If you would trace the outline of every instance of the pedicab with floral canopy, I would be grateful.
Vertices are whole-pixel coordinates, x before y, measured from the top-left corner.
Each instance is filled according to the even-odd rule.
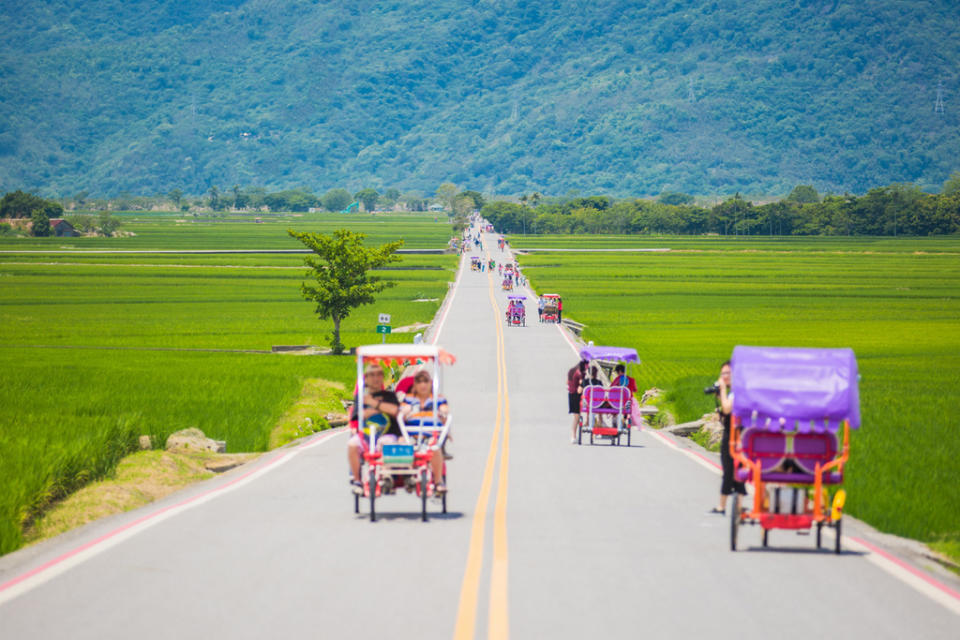
[[[440,497],[442,513],[447,513],[446,491],[439,493],[435,491],[437,484],[446,485],[446,462],[443,463],[443,478],[433,478],[430,462],[446,441],[452,421],[452,415],[441,413],[440,390],[443,364],[453,364],[455,358],[443,349],[433,345],[387,344],[358,347],[357,352],[357,398],[364,398],[364,370],[367,365],[377,364],[385,368],[414,366],[432,371],[432,402],[427,403],[424,410],[407,416],[397,415],[402,436],[397,443],[379,444],[377,439],[383,434],[384,414],[376,414],[364,419],[364,425],[351,424],[352,430],[362,430],[366,437],[362,437],[361,476],[363,480],[362,498],[369,500],[370,520],[376,521],[376,501],[386,495],[394,495],[402,488],[417,495],[420,500],[422,521],[428,521],[427,506],[429,497]],[[359,513],[361,496],[355,495],[355,513]]]
[[[557,294],[545,294],[541,296],[544,304],[541,316],[541,321],[548,323],[559,323],[559,305],[561,298],[561,296]]]
[[[733,404],[731,423],[730,451],[734,461],[736,479],[754,486],[753,505],[741,505],[740,495],[734,493],[730,537],[731,550],[737,550],[739,527],[749,524],[762,526],[762,547],[768,546],[768,533],[774,529],[796,530],[799,534],[816,527],[816,548],[822,548],[822,528],[832,528],[835,534],[834,551],[840,554],[842,515],[846,494],[841,487],[844,479],[844,467],[849,457],[850,430],[860,428],[860,416],[857,360],[850,349],[779,348],[736,346],[731,360]]]

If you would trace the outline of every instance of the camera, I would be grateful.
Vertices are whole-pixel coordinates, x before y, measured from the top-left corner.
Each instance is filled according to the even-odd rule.
[[[704,395],[718,395],[720,390],[719,385],[712,385],[712,386],[704,388]]]

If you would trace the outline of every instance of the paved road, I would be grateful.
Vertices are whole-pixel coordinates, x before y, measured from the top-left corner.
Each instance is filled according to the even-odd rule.
[[[450,464],[450,513],[424,524],[418,518],[416,498],[404,495],[382,499],[378,523],[354,515],[347,485],[343,433],[323,434],[136,512],[117,516],[0,559],[0,638],[263,638],[267,637],[372,638],[506,637],[522,638],[751,637],[958,638],[960,602],[929,584],[921,590],[895,577],[878,554],[853,551],[840,555],[812,552],[812,539],[785,532],[771,533],[772,551],[755,547],[733,554],[728,549],[728,519],[707,514],[720,483],[715,472],[650,432],[635,433],[632,448],[570,445],[562,376],[576,356],[556,327],[538,324],[532,303],[530,326],[506,329],[501,322],[506,300],[490,275],[464,271],[445,320],[439,342],[460,358],[444,381],[455,417],[455,458]],[[759,532],[747,528],[740,540],[759,543]]]

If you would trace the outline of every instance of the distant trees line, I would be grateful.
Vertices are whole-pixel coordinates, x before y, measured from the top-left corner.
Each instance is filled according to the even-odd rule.
[[[133,195],[126,193],[107,198],[91,197],[88,191],[82,191],[71,196],[49,200],[65,210],[104,211],[172,210],[187,212],[208,211],[223,212],[232,210],[243,211],[282,211],[303,212],[314,209],[336,212],[343,211],[356,202],[364,211],[399,208],[410,211],[426,211],[434,201],[444,202],[439,190],[436,197],[427,196],[419,192],[402,193],[396,188],[387,189],[382,193],[369,187],[353,193],[343,188],[330,189],[325,194],[316,194],[308,189],[291,189],[272,192],[260,187],[243,187],[235,185],[227,190],[212,185],[205,194],[197,195],[186,194],[180,189],[173,189],[166,193],[153,196]],[[33,198],[37,197],[30,194],[23,194]]]
[[[663,194],[657,201],[634,199],[616,201],[606,196],[580,197],[561,202],[550,198],[522,198],[522,204],[497,200],[484,205],[481,214],[499,230],[506,233],[561,234],[587,233],[652,234],[787,235],[936,235],[960,232],[960,173],[954,173],[940,194],[926,194],[913,184],[898,184],[873,189],[863,196],[846,195],[821,197],[812,186],[798,186],[787,198],[758,206],[737,195],[711,207],[696,206],[693,197],[675,193]]]
[[[213,185],[205,195],[198,198],[187,198],[178,188],[169,192],[166,197],[179,210],[188,211],[194,208],[208,208],[215,211],[238,210],[258,210],[304,212],[314,208],[334,212],[345,211],[355,203],[366,211],[381,209],[391,209],[399,203],[405,210],[424,211],[429,207],[429,200],[418,193],[402,193],[393,187],[381,193],[369,187],[353,193],[343,188],[334,188],[321,195],[306,189],[294,189],[271,192],[259,187],[242,188],[235,184],[230,190],[222,191]]]
[[[455,184],[447,182],[440,185],[432,197],[418,192],[401,193],[398,189],[390,188],[381,193],[370,187],[353,193],[343,188],[334,188],[319,196],[308,189],[294,189],[270,192],[263,188],[234,186],[227,191],[212,185],[204,195],[187,195],[180,189],[173,189],[166,194],[153,196],[135,196],[125,193],[109,198],[94,198],[85,190],[72,196],[47,200],[35,195],[18,191],[7,194],[2,200],[4,209],[10,211],[0,217],[29,217],[34,209],[43,208],[50,218],[63,216],[65,210],[104,211],[172,210],[185,212],[203,210],[222,212],[230,210],[246,211],[303,212],[313,209],[340,212],[356,205],[366,211],[383,210],[398,208],[409,211],[426,211],[434,204],[438,204],[451,215],[461,214],[481,207],[485,201],[482,195],[476,191],[462,190]]]

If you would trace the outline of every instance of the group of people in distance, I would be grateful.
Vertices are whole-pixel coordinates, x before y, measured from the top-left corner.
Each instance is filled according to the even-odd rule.
[[[411,419],[426,412],[434,412],[431,374],[422,368],[412,375],[400,379],[393,391],[387,386],[385,371],[381,365],[373,363],[367,365],[364,370],[363,425],[359,423],[358,414],[359,400],[355,391],[353,408],[350,415],[350,425],[354,432],[347,444],[347,455],[351,476],[350,482],[353,492],[362,495],[363,489],[361,470],[363,451],[369,448],[371,429],[377,429],[377,445],[379,450],[385,444],[396,444],[404,437],[397,417],[402,415],[406,424],[410,424]],[[430,461],[431,471],[435,480],[435,492],[439,494],[447,491],[443,481],[443,464],[445,452],[438,446],[433,452]],[[438,395],[435,414],[444,423],[449,413],[446,399]]]
[[[568,410],[573,416],[571,443],[577,443],[577,431],[580,421],[581,399],[584,388],[588,386],[604,386],[599,376],[599,368],[595,365],[590,365],[586,360],[582,360],[569,370],[567,376],[568,398]],[[614,369],[614,374],[610,381],[610,387],[622,386],[630,390],[631,394],[636,394],[637,388],[635,379],[627,375],[625,365],[617,364]]]

